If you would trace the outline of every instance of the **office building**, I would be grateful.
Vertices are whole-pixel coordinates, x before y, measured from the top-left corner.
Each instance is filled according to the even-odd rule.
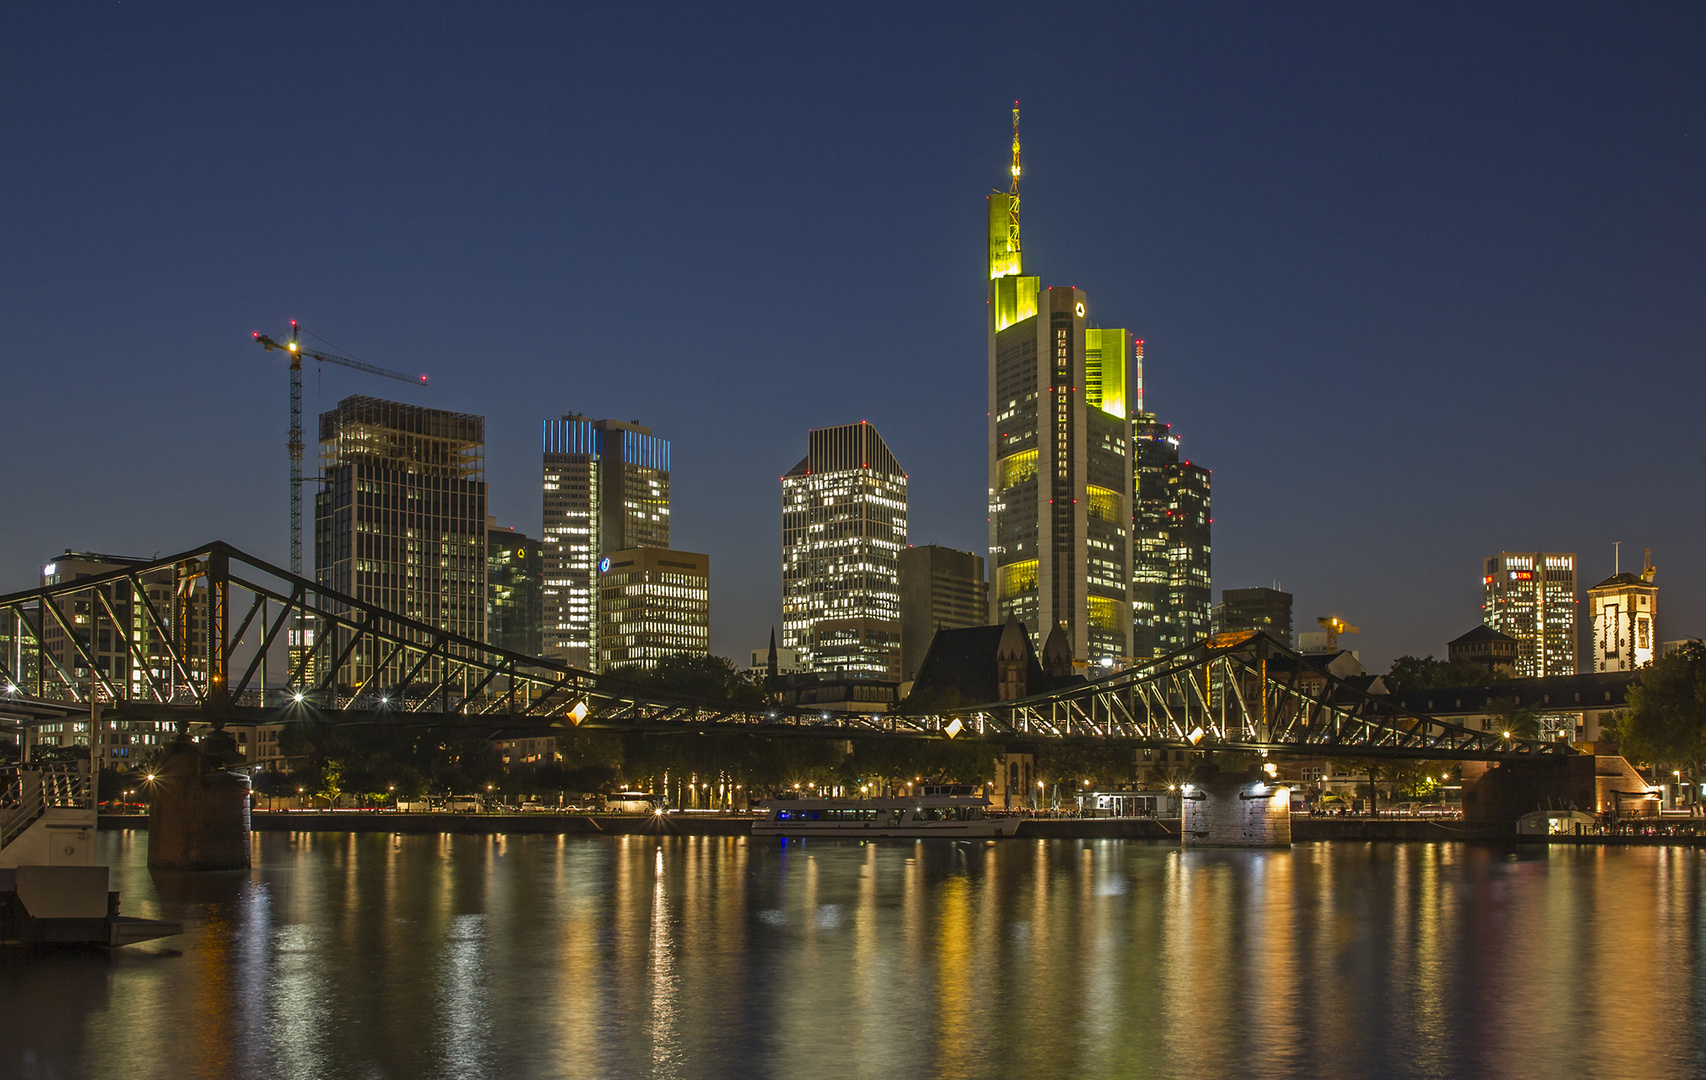
[[[1520,678],[1574,674],[1576,637],[1575,554],[1548,552],[1501,552],[1483,562],[1483,620],[1489,627],[1517,639],[1518,651],[1515,675]]]
[[[498,648],[532,657],[542,656],[542,626],[543,580],[541,543],[512,528],[498,526],[494,518],[488,518],[486,533],[487,567],[487,642]]]
[[[1046,287],[1024,272],[1019,223],[1019,144],[1015,109],[1011,188],[988,196],[988,540],[992,589],[990,622],[1004,623],[1011,614],[1040,642],[1057,626],[1064,627],[1073,656],[1095,663],[1128,655],[1131,631],[1131,424],[1127,414],[1128,336],[1124,330],[1093,326],[1086,292],[1072,287]]]
[[[709,555],[652,547],[637,547],[605,553],[599,564],[598,617],[598,671],[624,665],[655,667],[661,658],[678,654],[707,655],[709,648]]]
[[[598,561],[607,553],[638,548],[668,548],[670,540],[669,509],[670,443],[636,422],[598,420],[572,413],[543,423],[543,655],[589,670],[597,670],[598,600]]]
[[[1657,590],[1653,582],[1657,570],[1648,563],[1639,575],[1619,572],[1586,590],[1591,621],[1591,662],[1593,672],[1612,672],[1631,671],[1652,663],[1659,654],[1657,631]]]
[[[907,542],[907,478],[874,426],[864,422],[809,431],[807,455],[783,477],[783,647],[795,650],[805,672],[899,681],[901,665],[898,559]]]
[[[1259,630],[1289,648],[1293,644],[1292,631],[1292,595],[1277,589],[1262,587],[1222,590],[1222,602],[1214,608],[1213,629],[1217,633]]]
[[[914,680],[935,634],[941,630],[985,625],[989,609],[983,557],[932,544],[903,549],[898,560],[901,624],[902,681]]]
[[[388,611],[456,635],[484,641],[486,630],[486,485],[484,477],[484,417],[353,395],[319,416],[319,458],[321,484],[315,498],[315,575],[318,583]],[[366,637],[356,642],[340,675],[343,686],[384,687],[408,676],[410,665],[394,659],[394,670],[375,671],[390,649]],[[344,651],[348,630],[331,632],[332,641],[306,643],[325,664]],[[430,685],[440,667],[434,660],[415,676],[416,685]]]

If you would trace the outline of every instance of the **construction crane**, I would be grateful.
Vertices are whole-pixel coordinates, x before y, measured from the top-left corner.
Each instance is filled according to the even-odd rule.
[[[290,427],[287,445],[290,461],[290,572],[300,578],[302,571],[302,507],[301,503],[303,440],[301,410],[302,385],[301,366],[303,357],[419,385],[427,385],[428,377],[422,374],[418,378],[367,363],[358,359],[323,349],[306,348],[301,345],[299,335],[306,332],[292,319],[289,340],[281,342],[258,332],[253,333],[254,340],[268,351],[281,350],[290,355]]]
[[[1344,620],[1336,616],[1318,617],[1317,622],[1324,630],[1326,634],[1326,643],[1329,650],[1336,651],[1338,634],[1361,633],[1360,628],[1350,625]]]

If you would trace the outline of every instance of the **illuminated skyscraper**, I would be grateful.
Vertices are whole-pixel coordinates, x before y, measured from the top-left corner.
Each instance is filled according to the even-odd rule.
[[[1593,672],[1629,671],[1651,664],[1659,652],[1656,622],[1657,589],[1653,582],[1657,570],[1647,563],[1639,575],[1619,571],[1612,576],[1587,590],[1592,630],[1591,663]]]
[[[873,425],[862,422],[808,432],[808,455],[783,477],[783,647],[794,649],[807,672],[839,673],[898,681],[902,675],[898,558],[907,541],[907,478]]]
[[[574,413],[543,424],[543,655],[589,670],[597,670],[598,600],[597,563],[605,553],[636,548],[668,548],[670,443],[635,423],[592,419]]]
[[[1057,625],[1066,629],[1074,657],[1090,661],[1128,656],[1131,631],[1131,423],[1127,416],[1128,336],[1124,330],[1091,327],[1086,293],[1071,287],[1042,287],[1039,278],[1024,275],[1019,234],[1019,146],[1015,108],[1011,189],[988,196],[988,538],[991,566],[991,622],[1001,623],[1013,614],[1040,643]]]
[[[483,641],[486,633],[486,486],[483,473],[483,417],[354,395],[319,417],[319,459],[322,482],[315,498],[315,572],[318,583],[444,631]],[[393,660],[394,671],[374,671],[389,648],[365,636],[354,643],[344,674],[353,686],[384,686],[408,675],[402,660]],[[313,642],[319,657],[329,662],[347,642],[348,629],[331,631],[332,643]],[[416,677],[429,680],[438,669],[433,660]]]
[[[1503,552],[1484,561],[1484,622],[1492,628],[1517,639],[1519,646],[1515,676],[1528,677],[1574,674],[1576,637],[1575,553]]]

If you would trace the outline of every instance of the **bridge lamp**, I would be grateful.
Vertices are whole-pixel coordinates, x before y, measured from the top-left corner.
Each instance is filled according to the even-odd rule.
[[[1511,732],[1507,730],[1501,733],[1504,739],[1509,740],[1511,737]]]
[[[304,695],[300,692],[295,692],[293,695],[294,702],[301,703],[304,699]]]
[[[1198,726],[1191,731],[1187,737],[1187,739],[1193,746],[1197,744],[1202,740],[1206,733],[1202,727]]]
[[[579,702],[569,711],[568,716],[572,724],[577,726],[585,719],[589,711],[587,703],[583,700]]]
[[[1271,778],[1277,777],[1277,765],[1271,762],[1263,765],[1263,771]]]
[[[964,724],[957,718],[955,718],[943,729],[947,736],[951,739],[957,736],[960,732],[964,730]]]
[[[379,699],[379,703],[383,706],[388,705],[389,701],[388,696],[381,696]]]

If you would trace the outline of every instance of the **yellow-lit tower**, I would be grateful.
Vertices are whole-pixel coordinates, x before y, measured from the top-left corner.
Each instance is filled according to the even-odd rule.
[[[1131,424],[1126,412],[1129,337],[1124,330],[1090,326],[1085,292],[1072,287],[1041,287],[1039,277],[1024,275],[1019,223],[1021,157],[1015,101],[1009,189],[988,195],[989,282],[988,291],[988,483],[991,620],[1002,623],[1012,614],[1033,633],[1039,648],[1057,626],[1065,631],[1075,659],[1095,665],[1130,654]]]

